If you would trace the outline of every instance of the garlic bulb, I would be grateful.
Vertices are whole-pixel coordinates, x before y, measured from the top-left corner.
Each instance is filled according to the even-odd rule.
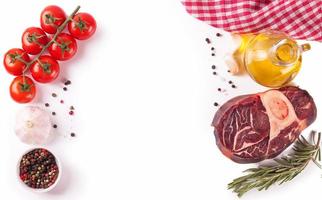
[[[233,34],[232,37],[233,45],[232,43],[232,48],[226,53],[224,57],[224,61],[228,67],[231,74],[233,75],[237,75],[242,74],[245,72],[244,59],[244,51],[240,50],[243,48],[245,48],[243,42],[243,40],[241,36],[237,34]]]
[[[236,75],[240,73],[241,72],[241,68],[233,56],[229,54],[226,54],[224,57],[225,64],[227,65],[230,72],[231,73],[234,75]]]
[[[52,125],[50,117],[48,113],[42,109],[36,106],[27,106],[18,112],[16,116],[15,132],[19,139],[23,142],[29,144],[42,145],[48,143],[52,138]]]

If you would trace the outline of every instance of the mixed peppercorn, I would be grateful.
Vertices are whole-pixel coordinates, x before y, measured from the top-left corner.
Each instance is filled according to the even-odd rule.
[[[224,76],[220,75],[222,74],[217,72],[218,68],[216,65],[211,65],[212,73],[214,75],[219,78],[220,78],[220,80],[224,82],[232,88],[235,89],[237,88],[236,84],[231,80],[227,80]],[[205,40],[207,44],[207,45],[211,45],[211,49],[210,47],[211,52],[211,56],[216,56],[216,49],[213,45],[213,40],[215,40],[216,39],[211,40],[210,38],[206,38]],[[225,95],[228,95],[228,91],[229,89],[225,87],[226,88],[217,88],[217,90],[220,94],[221,93]],[[223,34],[219,33],[214,34],[216,35],[217,39],[223,37]],[[218,102],[214,102],[214,106],[217,107],[220,105]],[[230,70],[228,70],[227,73],[230,73]]]
[[[60,94],[62,93],[58,93],[52,92],[51,95],[52,98],[57,99],[58,97],[60,105],[65,103],[64,99],[59,99],[59,97],[64,96]],[[66,79],[63,82],[63,86],[62,86],[64,91],[66,91],[68,90],[68,86],[69,86],[73,83],[70,80]],[[69,106],[69,107],[67,112],[69,116],[74,116],[75,114],[75,107],[73,105]],[[60,114],[62,113],[58,113],[55,111],[51,111],[52,116],[55,116]],[[76,137],[76,134],[73,132],[72,131],[69,135],[72,137]],[[51,106],[47,101],[44,105],[49,108],[51,107]],[[58,128],[58,126],[57,124],[53,124],[53,128],[56,129]]]
[[[59,174],[59,169],[55,157],[52,153],[45,149],[41,148],[36,148],[38,149],[34,149],[23,156],[20,162],[19,171],[19,175],[21,180],[28,186],[35,189],[47,189],[56,182]]]

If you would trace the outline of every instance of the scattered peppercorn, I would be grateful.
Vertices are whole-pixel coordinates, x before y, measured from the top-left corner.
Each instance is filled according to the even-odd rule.
[[[66,91],[67,91],[67,87],[63,87],[63,90]]]
[[[220,72],[219,74],[217,71],[217,66],[215,65],[211,65],[212,71],[213,69],[212,74],[216,76],[223,82],[227,84],[227,81],[232,88],[237,88],[236,85],[235,86],[232,80],[230,80],[228,81],[223,75],[222,77]],[[211,52],[210,51],[212,57],[216,56],[216,49],[214,45],[212,45],[210,46]],[[219,92],[224,95],[228,95],[226,88],[217,88],[218,92]],[[224,34],[217,32],[219,33],[215,33],[217,37],[222,37],[223,35]],[[208,38],[205,39],[208,44],[212,43],[212,41]],[[216,101],[214,104],[215,106],[219,106],[219,105]],[[226,71],[229,73],[231,73],[231,71],[229,70]],[[209,49],[209,46],[208,47]]]
[[[69,80],[65,81],[64,85],[66,85],[66,86],[71,84],[71,82],[72,81]]]
[[[49,103],[45,103],[45,106],[48,107],[49,107]]]
[[[55,117],[56,113],[57,112],[52,112],[52,116],[53,114]]]
[[[52,97],[55,97],[53,98],[57,97],[57,94],[56,93],[52,93]]]
[[[71,135],[71,137],[75,137],[76,135],[76,134],[72,132]]]
[[[55,128],[59,127],[55,124],[53,126],[53,128],[57,129]]]
[[[75,110],[74,106],[70,106],[70,110]]]
[[[57,180],[59,173],[59,169],[55,157],[52,153],[45,149],[41,148],[36,148],[38,149],[34,149],[23,156],[20,162],[19,169],[19,176],[22,181],[28,186],[35,189],[44,189],[48,188],[54,184]]]
[[[214,104],[214,106],[218,107],[216,106],[220,105],[216,102]]]

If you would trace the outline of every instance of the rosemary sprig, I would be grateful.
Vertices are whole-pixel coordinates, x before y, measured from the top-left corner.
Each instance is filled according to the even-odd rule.
[[[278,159],[274,159],[275,163],[276,164],[264,166],[259,166],[256,168],[250,168],[243,172],[249,173],[248,174],[235,179],[230,183],[228,185],[228,189],[231,189],[240,197],[249,191],[253,189],[257,189],[260,191],[264,189],[266,190],[275,183],[282,184],[293,179],[312,161],[320,168],[322,168],[320,163],[317,161],[321,161],[320,143],[321,137],[321,133],[316,134],[316,132],[312,130],[310,142],[301,135],[295,143],[293,147],[293,153],[289,155],[282,157]]]

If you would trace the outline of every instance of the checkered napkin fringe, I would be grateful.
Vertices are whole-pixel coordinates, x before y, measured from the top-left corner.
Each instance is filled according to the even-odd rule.
[[[294,38],[297,39],[313,40],[322,42],[322,0],[186,0],[182,2],[188,12],[195,17],[215,27],[223,29],[230,32],[239,33],[255,33],[267,29],[282,31]]]

